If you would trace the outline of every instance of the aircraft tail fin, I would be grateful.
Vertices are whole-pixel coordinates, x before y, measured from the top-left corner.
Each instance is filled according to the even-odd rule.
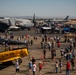
[[[12,21],[8,20],[10,26],[11,26],[11,22]]]
[[[69,16],[68,16],[63,20],[68,20]]]
[[[36,26],[36,22],[35,15],[34,13],[33,18],[34,28]]]

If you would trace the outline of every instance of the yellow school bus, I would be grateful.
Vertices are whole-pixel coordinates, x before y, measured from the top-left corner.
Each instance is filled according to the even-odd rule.
[[[8,61],[12,61],[23,57],[28,56],[28,52],[27,48],[23,47],[24,48],[16,48],[9,51],[1,52],[0,53],[0,63],[7,62]]]

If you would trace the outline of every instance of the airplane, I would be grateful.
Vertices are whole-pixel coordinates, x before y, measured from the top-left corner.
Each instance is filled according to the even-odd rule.
[[[30,30],[32,26],[33,28],[34,24],[29,20],[25,19],[16,19],[16,26],[20,27],[22,30],[25,29],[26,29]]]
[[[1,52],[0,53],[0,64],[5,63],[3,62],[14,61],[18,59],[21,59],[23,57],[28,56],[28,52],[27,48],[23,47],[24,48],[16,48],[9,51]]]
[[[26,45],[26,43],[24,42],[14,40],[8,39],[7,39],[0,37],[0,44],[7,43],[9,45]]]
[[[32,26],[33,28],[34,25],[30,20],[24,19],[11,18],[2,18],[4,19],[0,19],[0,32],[5,32],[7,29],[7,31],[12,30],[18,30],[23,29],[21,30],[26,29],[30,30]]]
[[[55,20],[49,20],[52,22],[59,23],[59,24],[70,21],[68,20],[69,16],[66,17],[66,18],[62,20],[58,20],[54,19]]]
[[[21,28],[16,26],[15,27],[15,23],[13,17],[12,19],[10,18],[2,18],[4,19],[0,19],[0,32],[5,32],[7,29],[7,31],[14,30],[19,30]]]
[[[66,17],[66,18],[62,20],[58,20],[54,19],[53,20],[47,19],[49,20],[43,20],[47,23],[49,24],[47,25],[52,24],[57,24],[55,23],[60,24],[62,24],[69,21],[69,18],[68,20],[69,16]]]
[[[19,60],[20,59],[21,61],[21,58],[27,56],[28,55],[28,51],[27,47],[21,47],[23,48],[12,48],[14,49],[10,48],[6,48],[9,50],[5,50],[5,48],[1,50],[0,51],[0,64],[5,63],[3,62],[13,61],[17,59]],[[2,45],[7,43],[9,45],[25,45],[26,46],[26,43],[22,42],[9,39],[7,39],[0,37],[0,44],[2,44]]]

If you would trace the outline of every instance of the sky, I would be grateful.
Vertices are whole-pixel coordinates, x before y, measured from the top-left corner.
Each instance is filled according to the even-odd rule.
[[[34,12],[36,14],[34,15],[41,17],[39,16],[44,17],[56,17],[54,16],[59,17],[63,16],[63,17],[68,15],[72,17],[76,17],[76,0],[0,0],[0,16],[33,16]]]

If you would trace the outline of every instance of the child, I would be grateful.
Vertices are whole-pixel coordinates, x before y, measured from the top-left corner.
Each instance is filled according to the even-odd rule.
[[[39,71],[41,75],[42,65],[41,60],[39,63]]]

